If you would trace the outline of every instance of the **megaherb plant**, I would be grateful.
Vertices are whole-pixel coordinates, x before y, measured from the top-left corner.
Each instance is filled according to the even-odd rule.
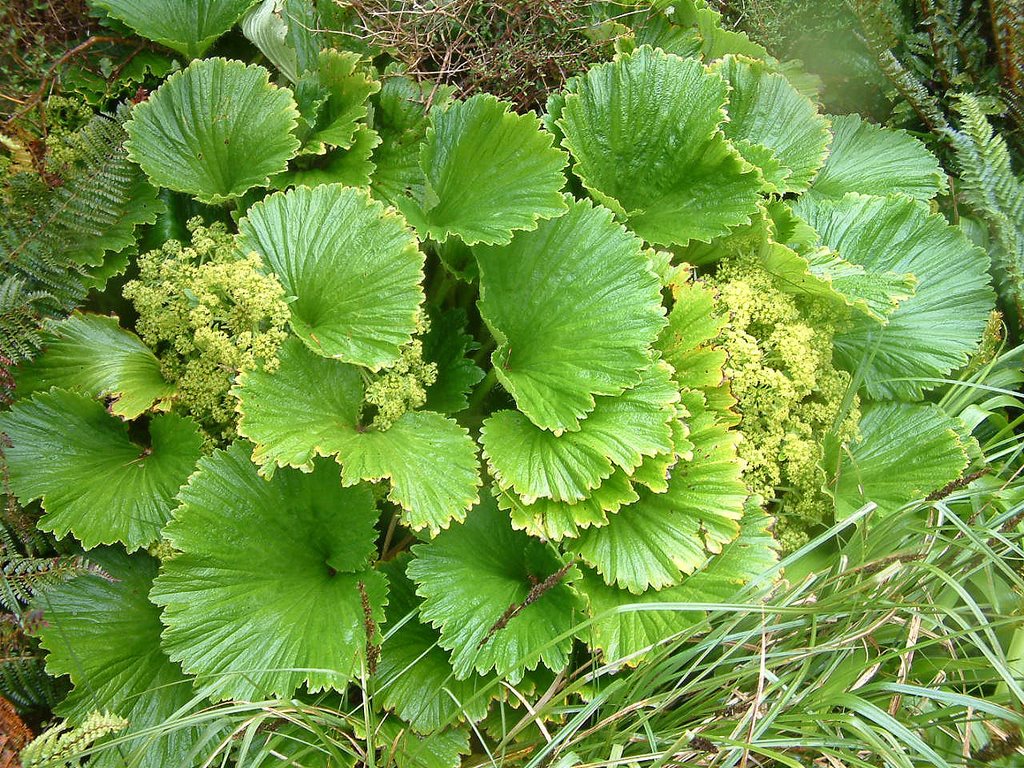
[[[40,528],[78,543],[97,570],[40,594],[38,632],[51,675],[69,675],[74,690],[56,711],[67,724],[32,754],[61,760],[95,733],[122,730],[94,765],[189,765],[220,730],[196,726],[160,738],[159,723],[207,701],[309,698],[339,709],[362,697],[367,718],[349,734],[388,743],[400,765],[456,765],[498,700],[540,695],[552,679],[599,653],[608,665],[634,665],[706,616],[684,605],[726,602],[778,560],[771,513],[779,516],[786,550],[873,504],[880,516],[958,481],[977,452],[968,427],[925,397],[978,349],[993,305],[986,254],[928,205],[946,183],[934,158],[913,138],[849,118],[818,115],[804,76],[722,29],[704,4],[679,2],[662,12],[639,10],[619,29],[618,53],[552,95],[543,119],[482,93],[466,100],[363,56],[325,45],[311,4],[207,1],[197,17],[172,0],[94,4],[147,37],[195,59],[130,111],[125,149],[167,205],[151,230],[139,230],[139,257],[121,317],[81,312],[49,326],[44,352],[16,371],[16,402],[0,416],[11,490],[22,504],[41,502]],[[239,765],[269,765],[310,747],[286,728],[245,734],[232,752]],[[274,68],[201,54],[240,18],[242,30]]]

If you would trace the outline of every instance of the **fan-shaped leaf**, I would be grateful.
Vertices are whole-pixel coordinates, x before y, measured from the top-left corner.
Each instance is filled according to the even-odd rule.
[[[241,248],[258,252],[279,277],[287,293],[298,297],[291,305],[291,326],[312,351],[377,370],[398,360],[401,346],[411,340],[423,294],[420,284],[424,259],[401,217],[370,198],[366,192],[333,184],[275,194],[252,206],[239,226]]]
[[[361,57],[356,54],[327,48],[319,53],[318,80],[328,95],[318,117],[314,140],[345,149],[351,148],[360,121],[367,115],[369,97],[380,90],[381,85],[366,68],[360,67]]]
[[[540,120],[532,114],[518,115],[508,110],[510,106],[487,94],[481,94],[464,101],[433,109],[420,158],[426,184],[422,199],[415,201],[416,214],[411,205],[398,203],[419,229],[441,243],[455,233],[466,243],[509,243],[514,230],[536,230],[538,220],[559,216],[567,209],[561,190],[566,180],[563,173],[567,160],[564,153],[552,146],[553,137],[541,130]]]
[[[492,498],[487,497],[471,512],[466,521],[442,533],[430,543],[413,546],[414,558],[407,571],[417,585],[417,593],[424,598],[420,616],[441,631],[440,646],[452,651],[452,663],[458,679],[493,670],[514,683],[541,662],[549,669],[561,670],[567,662],[573,639],[569,636],[580,603],[571,585],[580,574],[575,568],[568,567],[544,544],[512,529],[505,514],[498,510]]]
[[[957,479],[969,463],[956,423],[935,404],[875,403],[865,407],[859,426],[860,437],[842,453],[826,457],[826,464],[837,469],[830,483],[836,502],[836,519],[845,519],[869,502],[877,503],[880,514],[890,514],[908,502],[919,499]]]
[[[480,312],[499,343],[492,357],[498,379],[514,397],[520,410],[537,426],[557,431],[578,429],[580,419],[594,408],[594,395],[615,395],[639,382],[639,372],[649,365],[649,348],[664,324],[659,282],[642,251],[640,241],[614,222],[609,211],[583,201],[574,203],[567,215],[541,225],[536,232],[520,233],[507,248],[475,248],[481,272]]]
[[[176,388],[161,375],[159,362],[150,350],[133,334],[121,328],[116,318],[97,315],[76,313],[67,319],[50,327],[50,336],[43,354],[20,368],[17,377],[17,395],[22,398],[53,386],[80,391],[95,398],[109,398],[108,411],[125,419],[134,419],[151,408],[166,409]]]
[[[723,366],[726,360],[726,351],[711,344],[728,321],[728,314],[717,310],[713,293],[701,283],[689,282],[674,289],[674,303],[668,317],[668,326],[663,331],[657,346],[674,370],[674,378],[681,386],[693,389],[719,388],[724,382]]]
[[[517,411],[507,410],[496,413],[485,422],[481,430],[481,442],[493,477],[501,489],[512,489],[527,505],[542,497],[572,503],[585,499],[618,467],[630,474],[648,457],[672,451],[672,421],[680,394],[671,379],[671,369],[662,362],[643,372],[639,385],[617,396],[597,398],[595,410],[580,424],[580,430],[556,435],[535,425]]]
[[[375,548],[377,513],[369,487],[342,488],[335,464],[322,460],[311,474],[285,469],[269,481],[260,478],[248,457],[250,446],[240,442],[199,462],[199,470],[180,493],[181,504],[164,533],[181,554],[164,563],[150,597],[164,608],[164,648],[218,698],[290,697],[303,682],[312,691],[343,688],[358,671],[365,652],[366,632],[361,592],[365,591],[376,621],[381,621],[387,581],[367,566]]]
[[[78,236],[70,245],[69,256],[79,264],[102,269],[111,259],[111,254],[122,253],[136,244],[136,228],[143,224],[153,224],[164,209],[164,203],[158,196],[158,191],[147,179],[145,175],[137,166],[128,164],[130,178],[135,179],[128,188],[128,200],[119,213],[118,219],[100,231],[89,231],[84,227],[74,233]]]
[[[573,544],[585,561],[595,567],[608,584],[616,584],[637,594],[650,587],[658,589],[677,583],[684,574],[691,573],[705,561],[709,552],[716,553],[737,536],[747,492],[741,478],[741,463],[735,454],[739,434],[723,427],[705,406],[703,396],[694,391],[683,394],[683,404],[689,412],[690,440],[694,446],[692,460],[677,463],[672,471],[667,491],[657,494],[642,490],[639,501],[610,516],[608,525],[583,531]]]
[[[77,725],[93,711],[108,711],[128,719],[130,726],[125,735],[160,726],[193,698],[193,685],[160,649],[160,611],[147,598],[158,562],[144,554],[128,556],[119,548],[101,548],[89,553],[89,561],[100,568],[108,578],[89,573],[46,591],[34,604],[46,618],[37,626],[41,644],[48,653],[45,669],[53,676],[69,675],[75,688],[55,711]],[[146,736],[127,743],[121,750],[103,753],[89,761],[96,768],[119,768],[124,765],[119,751],[145,754],[141,762],[132,762],[140,768],[164,768],[171,765],[188,765],[187,751],[200,737],[196,728],[165,729],[164,736]]]
[[[592,68],[567,95],[557,124],[566,137],[563,142],[575,160],[574,171],[594,198],[622,215],[633,230],[650,243],[684,245],[692,239],[708,241],[749,220],[756,211],[760,183],[757,176],[718,130],[725,119],[726,85],[720,76],[707,72],[701,63],[643,47],[631,55]]]
[[[405,572],[409,557],[400,557],[382,564],[381,568],[389,581],[389,601],[386,613],[388,631],[383,644],[377,669],[376,695],[385,707],[393,710],[418,733],[429,734],[460,720],[478,721],[486,715],[489,701],[499,693],[496,678],[485,680],[475,674],[462,681],[454,677],[449,654],[438,645],[439,637],[437,630],[419,621],[418,610],[420,601]],[[411,618],[396,629],[390,629],[411,614]]]
[[[8,435],[12,445],[5,449],[12,490],[23,504],[39,498],[46,513],[39,522],[40,527],[61,538],[71,532],[86,549],[121,541],[131,551],[153,543],[170,515],[176,493],[194,469],[201,452],[202,439],[194,422],[172,414],[157,415],[149,422],[149,446],[133,443],[126,423],[106,412],[102,404],[83,394],[55,389],[16,403],[10,411],[0,415],[0,430]]]
[[[935,385],[922,379],[942,377],[966,362],[968,354],[976,347],[994,304],[994,294],[989,284],[987,255],[967,239],[960,229],[950,226],[941,215],[931,214],[926,204],[900,196],[885,198],[850,194],[838,200],[805,196],[796,203],[795,210],[819,233],[821,243],[836,251],[845,260],[864,267],[869,272],[911,273],[919,279],[915,295],[900,304],[883,328],[870,317],[854,317],[849,328],[835,337],[836,361],[845,368],[862,373],[869,396],[920,399],[922,391]]]
[[[189,193],[205,203],[220,203],[240,196],[253,186],[266,186],[271,176],[284,170],[300,144],[292,133],[299,115],[290,91],[270,84],[268,71],[259,66],[217,58],[196,61],[184,70],[171,76],[145,101],[136,106],[126,127],[129,137],[126,145],[129,157],[141,166],[155,185]]]
[[[499,507],[509,512],[514,527],[539,538],[555,540],[578,537],[582,529],[602,526],[608,524],[608,514],[639,500],[640,496],[634,488],[640,484],[658,493],[666,492],[671,469],[679,459],[691,460],[693,445],[688,439],[688,429],[681,419],[689,414],[685,410],[677,407],[670,423],[672,449],[666,452],[646,457],[640,465],[629,473],[619,467],[583,500],[567,503],[545,498],[539,498],[528,504],[513,491],[501,491],[497,493]]]
[[[865,122],[857,114],[832,118],[833,141],[827,161],[810,188],[814,194],[832,197],[841,197],[849,192],[873,195],[903,194],[925,202],[946,189],[945,176],[936,157],[930,153],[922,143],[904,131],[887,129]]]
[[[776,564],[777,545],[768,530],[772,520],[756,507],[747,510],[744,515],[739,537],[723,547],[721,554],[714,556],[699,570],[687,577],[678,585],[659,591],[650,590],[640,595],[606,585],[597,574],[586,569],[580,587],[588,599],[590,614],[598,620],[591,627],[592,636],[586,638],[591,647],[602,649],[606,663],[624,660],[637,665],[646,655],[646,650],[693,626],[703,620],[705,613],[700,607],[669,606],[673,604],[732,602],[740,590]],[[666,604],[664,610],[652,610],[651,605]],[[629,605],[639,605],[638,609],[630,610]]]
[[[565,538],[577,537],[581,529],[608,524],[608,512],[614,512],[624,505],[635,502],[639,497],[627,472],[618,469],[586,498],[572,504],[541,498],[527,505],[514,491],[500,491],[497,496],[498,507],[509,512],[513,528],[524,531],[534,537],[559,541]]]
[[[825,160],[830,137],[828,120],[818,114],[814,104],[795,90],[783,75],[773,72],[765,62],[727,54],[713,69],[725,78],[731,87],[727,109],[729,118],[723,127],[724,132],[749,162],[761,168],[773,192],[788,193],[805,191]],[[758,161],[754,153],[746,154],[744,142],[768,149],[781,164],[772,174]]]
[[[289,338],[279,351],[280,367],[274,374],[254,370],[243,373],[234,392],[240,399],[239,433],[256,442],[252,459],[271,475],[276,465],[312,469],[314,456],[335,456],[341,464],[345,484],[388,477],[392,486],[390,497],[406,511],[406,524],[415,529],[429,528],[433,533],[447,526],[451,519],[461,519],[477,500],[477,490],[480,485],[475,444],[464,428],[437,413],[409,411],[385,431],[364,427],[360,422],[363,387],[358,368],[314,355],[296,339]]]
[[[374,149],[380,142],[379,135],[364,126],[359,126],[353,137],[351,147],[347,149],[330,149],[324,155],[306,156],[295,162],[298,167],[275,176],[271,181],[272,189],[279,190],[300,186],[311,187],[329,184],[339,184],[351,187],[368,187],[374,167],[370,159]]]
[[[256,0],[90,0],[91,4],[106,11],[115,18],[123,22],[141,36],[162,44],[192,58],[200,57],[214,41],[232,27]]]

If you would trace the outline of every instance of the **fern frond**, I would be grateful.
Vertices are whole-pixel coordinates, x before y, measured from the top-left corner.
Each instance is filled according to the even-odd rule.
[[[988,225],[996,244],[993,255],[997,270],[997,286],[1004,299],[1016,310],[1018,323],[1023,316],[1024,298],[1024,183],[1015,175],[1011,166],[1010,153],[1003,137],[994,131],[977,99],[966,93],[958,98],[958,110],[962,116],[961,130],[949,130],[948,135],[953,145],[961,181],[961,192],[965,201]]]
[[[31,210],[26,211],[16,196],[10,207],[0,210],[0,257],[6,277],[0,289],[0,355],[7,359],[6,367],[28,357],[39,347],[38,325],[43,318],[64,316],[84,301],[88,289],[84,268],[76,253],[80,243],[101,237],[120,221],[132,199],[132,190],[140,172],[128,159],[123,146],[125,134],[120,120],[97,115],[75,135],[75,144],[79,160],[60,185],[49,190],[42,201],[31,201]]]
[[[66,687],[46,673],[42,656],[33,646],[11,653],[0,654],[0,697],[7,699],[21,711],[45,710],[57,704],[66,692]]]
[[[948,123],[937,100],[919,79],[915,77],[890,49],[895,35],[891,27],[891,15],[887,13],[884,0],[847,0],[848,5],[857,19],[860,29],[860,35],[865,45],[876,61],[884,76],[930,130],[941,130],[948,127]]]
[[[21,612],[23,606],[29,604],[38,593],[84,574],[91,574],[110,579],[101,569],[89,563],[83,556],[64,556],[48,558],[14,557],[5,558],[0,569],[0,606],[13,613]]]

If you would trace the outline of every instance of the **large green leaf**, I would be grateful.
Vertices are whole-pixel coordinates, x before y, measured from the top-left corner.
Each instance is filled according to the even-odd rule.
[[[138,163],[155,185],[190,194],[205,203],[220,203],[240,196],[252,187],[268,185],[271,176],[284,170],[300,144],[292,133],[299,115],[290,91],[270,84],[268,71],[259,66],[217,58],[196,61],[184,70],[169,77],[148,99],[135,107],[126,128],[129,138],[126,144],[129,158]]]
[[[860,437],[839,454],[837,447],[824,459],[834,474],[829,483],[836,500],[836,519],[845,519],[869,502],[875,502],[880,514],[890,514],[906,503],[922,498],[957,479],[968,464],[967,452],[958,435],[958,424],[939,407],[932,404],[874,403],[865,407],[859,425]]]
[[[847,115],[833,118],[832,129],[834,136],[829,156],[825,165],[814,181],[811,189],[814,194],[832,197],[841,197],[849,192],[876,195],[904,194],[919,200],[928,201],[946,188],[945,176],[937,160],[920,141],[903,131],[887,129],[865,122],[858,115]]]
[[[158,359],[135,335],[121,328],[116,317],[76,313],[67,319],[50,327],[44,352],[34,360],[22,366],[17,374],[17,395],[23,398],[35,392],[53,387],[77,390],[96,398],[108,398],[107,407],[110,412],[125,419],[135,419],[150,408],[167,409],[176,388],[162,377]]]
[[[37,624],[42,647],[47,651],[46,669],[52,676],[69,675],[75,688],[55,711],[77,725],[93,711],[107,711],[126,718],[130,724],[123,736],[160,726],[193,698],[193,685],[160,649],[160,610],[147,599],[158,562],[144,554],[128,556],[119,548],[101,548],[89,553],[89,560],[106,575],[86,574],[41,593],[34,606],[45,619]],[[116,768],[124,765],[118,753],[143,754],[142,761],[130,763],[141,768],[161,768],[191,765],[186,753],[199,736],[196,728],[165,729],[163,735],[141,737],[90,761],[90,766]]]
[[[256,0],[90,0],[91,4],[106,11],[115,18],[123,22],[141,36],[162,44],[192,58],[200,57],[215,40],[230,29]]]
[[[361,424],[363,384],[358,368],[314,355],[296,339],[289,338],[279,352],[280,368],[272,374],[262,371],[243,372],[234,393],[240,398],[238,433],[254,441],[253,460],[271,475],[275,466],[311,469],[316,455],[337,457],[346,484],[389,477],[392,487],[390,498],[406,510],[405,522],[414,529],[429,528],[433,533],[447,526],[451,519],[461,519],[477,500],[480,483],[475,444],[463,427],[436,412],[408,412],[384,432]]]
[[[252,206],[239,226],[241,248],[258,252],[279,277],[287,293],[297,297],[291,304],[291,326],[307,346],[318,354],[377,370],[398,360],[401,346],[411,340],[423,294],[421,283],[424,259],[402,217],[370,198],[367,192],[335,184],[277,193]]]
[[[684,59],[644,46],[632,54],[592,68],[567,95],[557,124],[575,161],[574,171],[594,198],[621,214],[633,230],[650,243],[684,245],[693,239],[707,242],[748,221],[756,211],[760,184],[756,171],[746,164],[721,133],[727,87],[722,77],[708,72],[698,60]]]
[[[375,621],[382,620],[387,580],[368,566],[375,550],[377,512],[368,486],[343,488],[333,462],[319,461],[312,474],[285,469],[268,481],[258,475],[247,444],[240,442],[203,460],[180,496],[181,503],[164,533],[182,553],[164,562],[150,597],[164,608],[164,648],[218,698],[291,697],[303,682],[311,692],[331,688],[341,691],[362,668],[367,637],[361,593],[366,593]]]
[[[805,191],[825,160],[829,141],[828,120],[819,115],[813,103],[794,89],[783,75],[774,72],[766,62],[728,54],[713,69],[729,83],[728,120],[723,127],[724,132],[749,162],[761,168],[771,192],[792,193]],[[775,174],[757,161],[754,153],[748,154],[746,149],[753,146],[766,150],[777,163]]]
[[[520,412],[512,410],[501,411],[488,418],[481,430],[481,440],[491,473],[500,488],[513,490],[528,505],[541,498],[571,503],[585,499],[618,467],[630,475],[647,456],[669,453],[673,448],[671,423],[680,394],[672,381],[670,367],[661,362],[645,371],[639,384],[617,396],[599,397],[594,410],[580,425],[580,430],[556,435],[535,425]]]
[[[698,607],[666,607],[662,610],[651,609],[658,604],[679,603],[719,603],[733,601],[741,589],[775,565],[777,546],[769,531],[771,519],[755,506],[744,514],[740,535],[699,570],[683,579],[678,585],[658,591],[649,590],[640,595],[606,585],[598,575],[586,570],[579,589],[588,597],[590,615],[597,619],[583,637],[592,647],[603,651],[606,664],[624,660],[637,665],[647,654],[647,650],[704,620],[705,611]]]
[[[736,455],[739,433],[727,430],[705,406],[703,396],[694,391],[683,394],[683,404],[689,412],[690,439],[694,446],[692,460],[678,462],[672,470],[667,490],[663,493],[641,492],[639,501],[610,516],[608,525],[584,530],[572,545],[590,565],[596,568],[608,584],[615,584],[637,594],[651,587],[658,589],[677,583],[684,574],[691,573],[705,562],[709,552],[716,553],[737,536],[747,491],[741,477],[741,464]]]
[[[409,558],[403,556],[380,565],[389,582],[386,631],[377,669],[375,694],[385,707],[393,710],[418,733],[430,734],[461,720],[478,721],[486,715],[489,702],[499,691],[496,678],[484,679],[474,674],[463,680],[456,679],[451,665],[450,654],[439,646],[438,631],[419,620],[419,601],[414,586],[405,573]],[[391,628],[404,621],[396,630]]]
[[[542,131],[539,119],[532,114],[518,115],[510,111],[509,105],[488,94],[480,94],[462,102],[436,107],[430,112],[430,122],[420,156],[420,164],[425,177],[424,199],[415,201],[416,211],[414,223],[435,240],[442,242],[455,233],[466,243],[509,243],[514,230],[535,230],[538,220],[560,216],[567,209],[561,190],[565,182],[563,171],[567,162],[564,152],[552,146],[553,136]],[[403,210],[410,211],[413,206],[402,204]]]
[[[950,226],[940,214],[932,214],[926,204],[903,196],[871,197],[851,193],[838,200],[806,195],[795,204],[795,211],[819,233],[820,242],[853,264],[862,266],[869,272],[911,273],[918,281],[915,294],[901,303],[883,327],[870,317],[853,317],[850,326],[835,337],[836,363],[863,376],[868,393],[875,398],[919,399],[923,391],[936,385],[927,379],[941,378],[967,361],[968,354],[977,346],[995,301],[988,274],[989,260],[985,252],[971,243],[959,228]]]
[[[149,445],[134,443],[127,424],[107,412],[101,403],[83,394],[55,389],[16,403],[11,410],[0,415],[0,430],[8,435],[12,444],[4,450],[9,469],[11,489],[23,504],[39,498],[46,513],[39,522],[39,526],[61,538],[71,532],[87,550],[101,544],[123,542],[130,552],[153,543],[170,515],[177,492],[193,470],[201,452],[202,439],[194,422],[173,414],[157,414],[149,423]]]
[[[432,542],[413,547],[414,558],[408,568],[408,575],[416,582],[418,594],[425,599],[420,610],[422,618],[441,630],[440,646],[452,651],[452,663],[457,677],[463,679],[476,672],[485,673],[492,669],[514,684],[520,680],[525,671],[541,664],[557,672],[567,664],[572,645],[571,630],[576,622],[580,601],[571,585],[580,575],[575,567],[564,570],[565,564],[543,543],[511,528],[507,516],[498,509],[493,499],[487,496],[463,522],[438,535]]]
[[[659,282],[641,249],[641,242],[614,222],[609,211],[580,200],[561,218],[543,223],[535,232],[521,233],[506,247],[480,247],[475,250],[480,268],[480,312],[499,344],[491,358],[498,378],[515,399],[520,410],[540,427],[557,431],[579,429],[579,420],[594,408],[594,395],[615,395],[639,382],[641,370],[649,366],[649,349],[664,324]]]

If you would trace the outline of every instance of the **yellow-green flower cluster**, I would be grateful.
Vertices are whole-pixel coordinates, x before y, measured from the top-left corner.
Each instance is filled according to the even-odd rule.
[[[734,258],[723,261],[710,283],[716,290],[718,303],[729,319],[716,342],[728,352],[725,372],[741,418],[740,429],[744,437],[738,452],[746,463],[745,478],[751,492],[778,503],[777,537],[788,552],[806,543],[809,530],[829,520],[833,504],[822,489],[826,478],[822,467],[825,435],[833,434],[840,442],[854,437],[859,417],[857,402],[841,415],[850,380],[849,374],[833,367],[832,356],[835,322],[827,307],[817,302],[797,298],[780,290],[772,276],[755,264]]]
[[[422,341],[415,339],[404,347],[400,358],[396,363],[371,379],[365,389],[364,402],[376,408],[372,425],[382,430],[386,430],[405,413],[424,406],[427,398],[427,388],[437,381],[437,364],[423,360]],[[420,315],[417,332],[424,335],[429,329],[429,322],[425,314]]]
[[[130,724],[126,719],[111,713],[97,711],[89,714],[79,726],[72,728],[66,721],[48,729],[26,746],[19,756],[21,765],[26,768],[80,765],[83,752],[101,738],[123,730]]]
[[[178,385],[177,403],[183,411],[195,417],[216,440],[229,440],[234,436],[235,402],[229,392],[238,371],[260,368],[273,371],[278,365],[276,354],[286,335],[289,311],[282,286],[275,276],[266,274],[257,254],[237,254],[234,238],[220,222],[205,227],[199,217],[189,221],[190,247],[171,239],[160,248],[139,257],[139,277],[125,285],[124,296],[132,301],[139,315],[136,331],[158,356],[164,376]]]

